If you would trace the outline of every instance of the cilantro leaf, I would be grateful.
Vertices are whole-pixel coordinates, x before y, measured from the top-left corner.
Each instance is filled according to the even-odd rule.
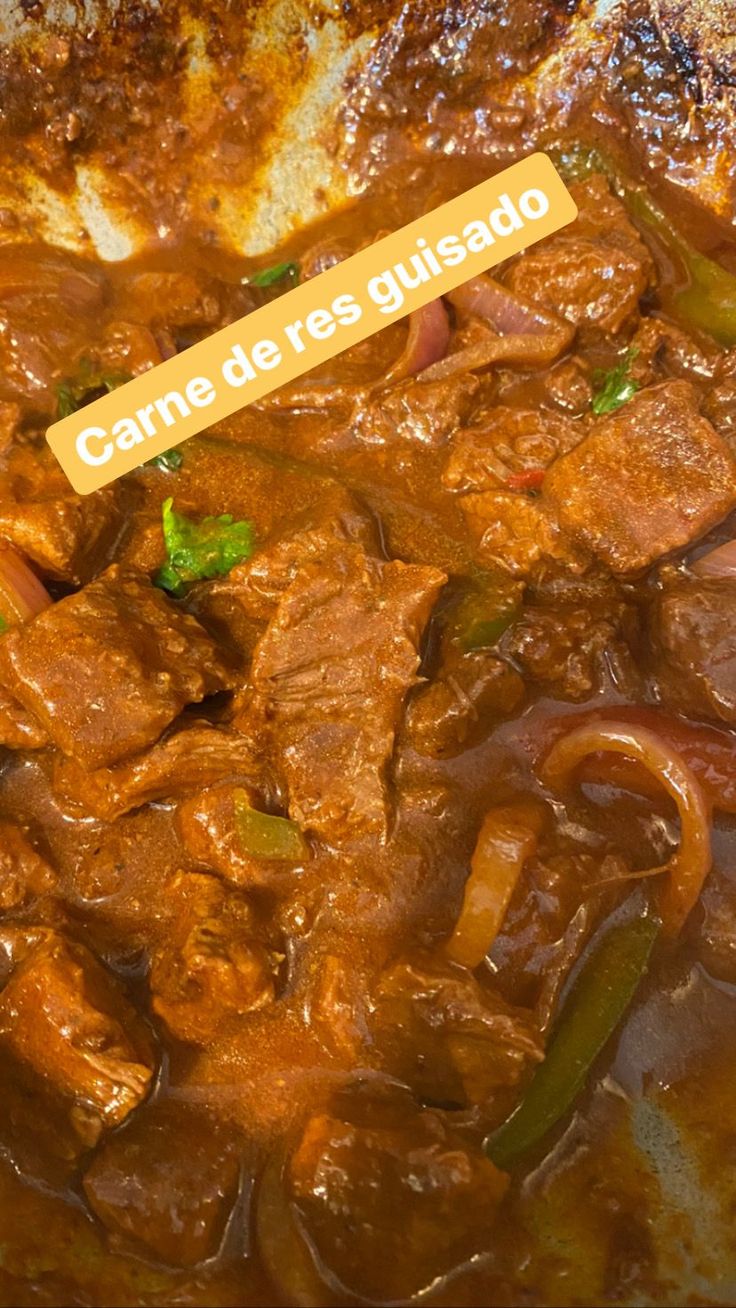
[[[163,533],[167,551],[167,560],[154,577],[155,584],[175,595],[181,595],[188,582],[226,575],[235,565],[251,556],[254,546],[254,531],[250,521],[234,521],[231,515],[208,516],[198,523],[175,511],[170,497],[162,505]]]
[[[250,277],[246,279],[246,283],[257,288],[267,288],[272,286],[276,283],[288,279],[290,286],[297,285],[300,270],[298,263],[287,261],[261,270]]]
[[[172,448],[158,455],[147,461],[146,466],[150,466],[155,467],[161,471],[170,472],[179,470],[183,464],[184,457],[181,451],[177,448]]]
[[[130,374],[115,371],[104,373],[94,370],[88,360],[82,360],[77,378],[65,380],[57,386],[57,418],[61,419],[69,416],[101,396],[114,390],[132,379]]]
[[[592,401],[593,412],[599,416],[612,413],[632,398],[639,388],[639,383],[629,375],[631,365],[639,351],[635,349],[629,349],[617,365],[609,371],[598,370],[594,375],[594,381],[599,387]]]
[[[9,627],[7,620],[0,614],[0,635],[7,631]]]

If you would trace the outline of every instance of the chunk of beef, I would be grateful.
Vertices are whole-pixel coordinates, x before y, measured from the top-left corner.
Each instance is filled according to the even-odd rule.
[[[257,939],[252,911],[244,897],[233,893],[216,878],[202,874],[180,873],[171,884],[170,895],[178,905],[167,939],[153,951],[150,979],[153,1009],[173,1035],[184,1042],[208,1044],[226,1019],[242,1017],[271,1003],[275,993],[275,976],[281,958],[267,950]]]
[[[19,702],[6,688],[0,685],[0,744],[14,750],[34,750],[46,747],[49,743],[48,735]]]
[[[664,318],[649,316],[643,318],[631,341],[630,347],[632,354],[629,372],[641,387],[669,378],[680,378],[697,382],[712,379],[716,371],[720,352],[715,345],[696,340],[690,336],[680,327]]]
[[[696,392],[688,382],[672,381],[644,390],[617,411],[595,423],[587,437],[575,449],[559,458],[548,472],[543,485],[542,503],[556,512],[562,527],[572,538],[595,553],[615,573],[634,572],[649,566],[657,559],[692,542],[720,520],[736,505],[736,461],[723,440],[699,413]]]
[[[351,494],[338,485],[327,489],[318,504],[310,506],[291,520],[286,531],[281,530],[258,549],[250,559],[236,566],[227,577],[207,584],[211,596],[231,595],[236,597],[249,616],[266,621],[271,620],[280,599],[305,564],[322,560],[327,555],[351,542],[360,545],[371,553],[377,552],[379,543],[376,525],[370,514],[359,505]]]
[[[630,870],[622,858],[614,854],[598,857],[588,853],[570,852],[558,843],[527,860],[512,895],[503,925],[490,951],[495,986],[510,1003],[533,1010],[540,1029],[546,1030],[553,1016],[562,987],[604,911],[612,907],[612,885],[616,879],[627,876]]]
[[[183,271],[157,271],[153,272],[139,272],[128,279],[126,285],[126,298],[129,313],[145,323],[164,323],[171,327],[183,328],[196,326],[213,327],[220,321],[221,309],[217,285],[214,280]]]
[[[487,491],[463,496],[461,506],[467,518],[469,528],[476,541],[479,561],[492,566],[499,564],[515,576],[522,577],[530,575],[542,560],[558,560],[573,568],[583,568],[587,562],[586,554],[560,531],[556,513],[538,498],[531,498],[520,492],[500,491]]]
[[[366,444],[390,446],[398,441],[407,441],[434,449],[445,445],[452,434],[469,416],[480,382],[467,372],[443,380],[425,381],[420,378],[411,378],[383,391],[373,393],[357,402],[350,419],[351,432]]]
[[[650,620],[650,630],[655,652],[655,672],[661,696],[667,704],[689,715],[736,723],[736,578],[710,578],[678,581],[664,590],[653,603]]]
[[[588,606],[558,604],[549,608],[531,605],[525,607],[520,617],[503,636],[501,646],[503,653],[511,657],[524,675],[537,685],[543,685],[556,697],[576,701],[583,700],[612,682],[619,690],[636,684],[636,675],[626,636],[635,637],[634,615],[620,604],[606,612]]]
[[[110,486],[86,496],[76,495],[49,448],[36,451],[28,446],[19,446],[12,450],[0,475],[0,536],[4,536],[37,565],[43,575],[78,585],[88,581],[100,568],[120,529],[121,519],[117,504],[117,490]]]
[[[156,800],[170,800],[181,794],[227,778],[249,779],[255,769],[252,747],[242,734],[204,722],[195,721],[156,743],[152,748],[116,767],[88,771],[76,759],[59,756],[54,765],[54,789],[69,813],[111,821],[134,808]]]
[[[637,311],[639,301],[653,277],[652,259],[620,201],[613,195],[605,178],[596,176],[570,188],[580,210],[577,219],[563,230],[526,253],[512,266],[507,279],[513,290],[565,318],[577,326],[594,325],[615,334]]]
[[[0,995],[0,1045],[17,1061],[19,1068],[67,1102],[69,1117],[80,1139],[87,1145],[95,1144],[103,1129],[119,1125],[147,1094],[154,1072],[153,1048],[146,1028],[111,977],[85,948],[46,928],[24,931],[7,927],[0,934],[1,961],[8,978]]]
[[[542,391],[546,403],[572,417],[580,417],[589,414],[593,396],[593,387],[589,369],[581,359],[575,356],[562,359],[541,378]]]
[[[62,379],[66,360],[82,349],[94,337],[105,295],[105,283],[99,269],[67,255],[46,250],[40,258],[36,250],[25,251],[7,244],[0,253],[0,400],[13,401],[23,398],[39,415],[56,416],[56,386]]]
[[[394,739],[405,696],[416,680],[419,640],[445,576],[434,568],[385,562],[369,556],[357,545],[334,553],[320,564],[307,564],[283,596],[276,614],[256,650],[252,671],[253,688],[252,721],[262,727],[288,787],[290,814],[303,826],[336,840],[367,831],[384,838],[387,829],[388,805],[384,773],[393,751]]]
[[[542,1050],[530,1013],[511,1007],[464,969],[421,952],[412,957],[395,962],[382,976],[372,1000],[371,1030],[383,1069],[410,1087],[417,1096],[434,1103],[473,1104],[484,1103],[497,1090],[516,1085],[530,1064],[542,1059]]]
[[[245,796],[248,803],[248,791],[241,786],[225,783],[205,788],[179,806],[177,815],[180,833],[187,852],[196,863],[203,867],[210,868],[235,884],[246,886],[266,885],[273,879],[274,871],[272,862],[254,857],[245,852],[237,831],[236,816],[236,800]]]
[[[131,1239],[156,1259],[173,1266],[190,1267],[216,1255],[237,1193],[239,1164],[234,1141],[200,1112],[174,1101],[164,1101],[147,1108],[122,1131],[104,1143],[82,1180],[92,1210],[111,1233]]]
[[[0,680],[41,723],[55,745],[89,768],[115,763],[152,743],[184,706],[232,685],[232,678],[216,647],[198,623],[151,585],[147,578],[114,567],[77,593],[59,601],[24,626],[11,629],[0,643]]]
[[[56,874],[46,859],[37,852],[30,840],[28,833],[15,824],[0,819],[0,911],[6,912],[23,906],[35,899],[53,891],[56,885]]]
[[[359,1124],[339,1116],[317,1115],[309,1121],[288,1167],[291,1189],[305,1229],[324,1266],[347,1292],[357,1291],[378,1302],[406,1301],[488,1246],[490,1225],[508,1181],[482,1153],[472,1151],[448,1128],[440,1114],[406,1109]]]
[[[482,415],[477,425],[458,431],[453,439],[449,455],[442,477],[443,485],[449,490],[460,492],[532,488],[540,486],[545,469],[561,454],[575,447],[586,433],[584,428],[561,415],[545,410],[526,410],[500,406]]]
[[[696,945],[700,959],[711,975],[731,985],[736,984],[736,889],[732,880],[714,870],[708,878],[702,892],[699,912],[703,915],[696,934]]]
[[[407,715],[407,734],[412,747],[422,754],[437,758],[451,757],[479,743],[498,719],[517,710],[524,695],[523,683],[518,673],[498,656],[487,650],[477,650],[459,656],[447,662],[435,679],[414,698]]]

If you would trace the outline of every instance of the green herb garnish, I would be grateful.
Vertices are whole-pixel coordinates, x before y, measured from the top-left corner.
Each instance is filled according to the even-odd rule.
[[[184,458],[182,452],[177,448],[172,448],[162,453],[147,461],[146,466],[150,466],[155,467],[161,471],[170,472],[179,470],[183,464]]]
[[[257,288],[268,288],[279,282],[288,280],[291,287],[298,283],[300,269],[298,262],[286,261],[259,271],[250,277],[246,279],[246,283]]]
[[[66,418],[105,393],[109,393],[132,379],[130,374],[114,371],[105,373],[94,370],[88,360],[82,360],[77,378],[67,379],[57,386],[57,415],[59,419]]]
[[[231,515],[208,516],[198,523],[173,510],[173,498],[168,498],[162,505],[163,534],[167,552],[167,561],[154,577],[155,584],[175,595],[181,595],[187,583],[225,575],[237,564],[250,557],[254,547],[254,531],[250,521],[234,521]]]
[[[0,614],[0,635],[5,633],[9,629],[9,624],[5,618]]]
[[[639,351],[635,349],[629,349],[616,366],[611,371],[597,370],[594,376],[594,382],[600,387],[592,399],[592,411],[599,416],[614,412],[632,398],[639,388],[639,384],[629,375],[631,365]]]

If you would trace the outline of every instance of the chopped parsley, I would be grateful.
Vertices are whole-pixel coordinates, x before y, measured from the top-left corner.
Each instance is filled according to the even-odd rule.
[[[6,619],[0,614],[0,635],[5,633],[8,629],[9,625]]]
[[[247,284],[259,288],[268,288],[279,282],[288,281],[289,287],[296,285],[298,282],[300,269],[298,263],[290,261],[286,261],[261,270],[245,280]]]
[[[147,461],[146,466],[151,466],[165,472],[170,472],[179,470],[183,466],[184,457],[181,451],[177,448],[172,448],[162,453]]]
[[[77,378],[65,380],[57,386],[57,417],[61,419],[69,416],[88,404],[131,380],[131,375],[124,372],[100,372],[94,370],[88,360],[82,360]]]
[[[592,411],[599,416],[614,412],[632,398],[639,388],[638,382],[630,376],[630,368],[639,351],[635,349],[629,349],[616,366],[611,371],[598,370],[594,375],[594,381],[599,387],[592,400]]]
[[[167,560],[154,577],[155,584],[177,596],[182,594],[186,585],[194,581],[226,575],[235,565],[250,557],[254,547],[254,531],[250,521],[234,521],[231,515],[208,516],[198,523],[174,511],[172,498],[168,498],[162,505],[163,534],[167,552]]]

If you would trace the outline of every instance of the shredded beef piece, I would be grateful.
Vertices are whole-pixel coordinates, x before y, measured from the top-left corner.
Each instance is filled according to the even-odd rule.
[[[250,779],[255,769],[252,747],[242,734],[204,722],[195,721],[174,732],[141,754],[117,766],[89,771],[74,758],[58,757],[54,767],[54,788],[68,811],[111,821],[132,809],[153,801],[172,799],[184,792],[228,778]]]
[[[23,626],[11,629],[0,643],[0,681],[34,715],[60,749],[88,768],[111,765],[151,744],[186,705],[232,685],[232,676],[212,641],[196,621],[171,602],[143,576],[123,571],[116,565],[80,591],[56,603]]]
[[[366,831],[385,839],[389,817],[385,777],[405,696],[416,680],[419,640],[445,576],[434,568],[381,561],[354,544],[332,554],[320,563],[306,565],[283,595],[275,615],[256,649],[252,671],[253,696],[249,720],[264,732],[270,752],[287,785],[290,813],[301,825],[336,841]]]
[[[593,424],[587,437],[573,450],[559,458],[546,475],[540,505],[557,513],[560,524],[573,540],[596,554],[615,573],[636,572],[652,564],[655,560],[698,539],[736,506],[736,461],[727,446],[699,412],[696,392],[688,382],[672,381],[641,391],[617,411]]]
[[[533,499],[521,493],[486,491],[464,496],[460,502],[476,541],[479,559],[488,565],[500,564],[515,576],[529,576],[542,560],[559,560],[576,569],[583,569],[588,562],[586,553],[560,531],[556,514],[539,498]]]

